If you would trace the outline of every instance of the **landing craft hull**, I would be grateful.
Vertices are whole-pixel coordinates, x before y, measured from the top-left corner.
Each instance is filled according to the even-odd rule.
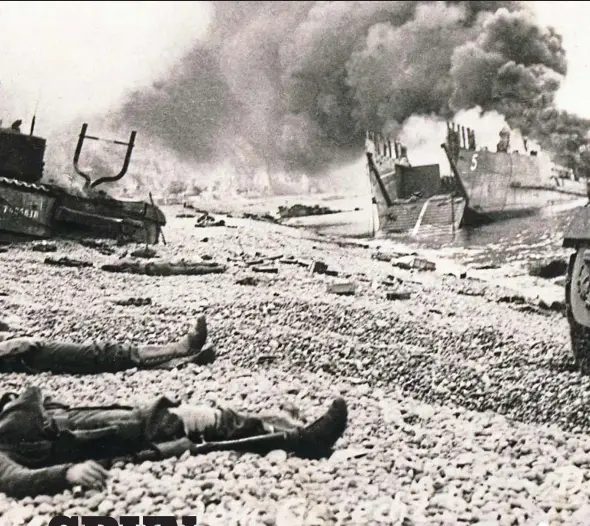
[[[373,229],[377,235],[400,234],[420,235],[426,233],[442,232],[447,233],[456,231],[461,227],[466,207],[466,200],[451,193],[443,193],[439,169],[438,165],[428,165],[409,167],[394,164],[391,159],[378,157],[374,162],[368,158],[370,181],[376,220]]]
[[[408,167],[397,164],[391,154],[391,146],[379,149],[384,154],[367,155],[369,176],[376,220],[373,231],[380,234],[420,234],[427,230],[454,231],[464,226],[474,226],[494,221],[537,214],[542,211],[558,210],[571,206],[579,206],[588,194],[586,182],[554,176],[538,156],[518,153],[493,152],[458,146],[456,142],[449,142],[456,132],[449,128],[449,141],[443,146],[449,159],[453,176],[448,185],[443,184],[438,165],[428,165]]]
[[[455,162],[459,176],[469,197],[469,205],[474,217],[479,215],[481,219],[494,220],[533,214],[541,209],[577,200],[586,196],[586,186],[585,182],[553,177],[542,168],[539,157],[515,153],[492,152],[483,150],[476,151],[460,148]]]

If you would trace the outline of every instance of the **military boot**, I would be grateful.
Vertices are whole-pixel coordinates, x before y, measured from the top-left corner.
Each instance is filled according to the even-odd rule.
[[[330,455],[336,442],[341,438],[345,431],[348,423],[348,410],[346,401],[342,398],[337,398],[332,403],[327,412],[322,416],[309,425],[297,429],[288,433],[286,437],[286,443],[284,449],[293,453],[300,457],[311,458],[322,458]]]
[[[148,368],[171,367],[184,363],[192,362],[201,366],[214,360],[214,350],[210,347],[204,348],[207,337],[207,326],[205,316],[201,315],[197,319],[195,326],[182,338],[176,342],[164,345],[153,345],[139,346],[136,350],[134,358],[139,368]]]

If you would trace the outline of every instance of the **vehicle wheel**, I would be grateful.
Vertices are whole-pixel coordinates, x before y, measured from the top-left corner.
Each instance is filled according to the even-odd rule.
[[[566,314],[570,329],[570,336],[573,355],[578,369],[584,374],[590,374],[590,265],[584,264],[584,257],[586,253],[590,256],[590,250],[584,246],[578,249],[570,258],[567,275],[565,290]]]

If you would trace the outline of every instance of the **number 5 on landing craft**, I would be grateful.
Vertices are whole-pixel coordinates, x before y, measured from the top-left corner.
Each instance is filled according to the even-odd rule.
[[[478,160],[477,162],[478,153],[475,153],[472,158],[472,162],[470,168],[471,171],[473,171],[477,168]]]

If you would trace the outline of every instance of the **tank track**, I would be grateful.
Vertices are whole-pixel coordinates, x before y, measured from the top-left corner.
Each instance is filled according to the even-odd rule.
[[[52,194],[56,194],[53,188],[49,186],[42,184],[24,182],[13,179],[2,177],[0,177],[0,185],[11,186],[18,189],[25,189]]]

